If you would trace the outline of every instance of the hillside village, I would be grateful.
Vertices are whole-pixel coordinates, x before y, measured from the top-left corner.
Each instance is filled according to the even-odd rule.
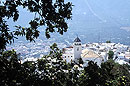
[[[81,40],[77,37],[74,41],[73,45],[65,48],[63,48],[63,59],[67,62],[76,61],[80,58],[82,58],[83,62],[84,62],[84,66],[86,66],[88,61],[92,61],[97,62],[98,66],[99,65],[103,62],[107,61],[108,59],[108,55],[109,51],[113,51],[114,52],[113,61],[114,59],[116,63],[117,62],[120,64],[129,64],[130,62],[130,47],[119,43],[118,44],[114,43],[96,43],[82,44]]]
[[[113,60],[114,60],[120,64],[130,64],[130,46],[125,45],[118,43],[90,43],[82,44],[82,39],[81,41],[79,37],[77,37],[74,41],[72,45],[70,46],[65,45],[67,44],[61,43],[57,43],[58,47],[58,48],[62,49],[63,54],[62,58],[68,62],[75,61],[75,60],[80,58],[81,57],[85,64],[83,65],[86,66],[87,64],[87,62],[93,60],[91,61],[97,62],[98,66],[99,65],[103,62],[107,61],[108,59],[108,55],[109,51],[113,51],[114,52],[114,56]],[[36,41],[36,43],[24,43],[21,41],[13,47],[9,46],[7,49],[9,50],[14,49],[18,52],[16,53],[20,53],[21,59],[23,62],[28,60],[29,61],[35,61],[40,58],[47,54],[50,50],[49,46],[50,46],[52,41],[46,43],[39,39],[39,40]]]

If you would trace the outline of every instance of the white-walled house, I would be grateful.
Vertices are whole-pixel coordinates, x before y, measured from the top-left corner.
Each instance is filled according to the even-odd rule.
[[[92,61],[97,63],[97,65],[99,65],[104,61],[102,56],[92,50],[85,48],[87,49],[82,50],[82,52],[81,56],[83,61],[84,61],[84,65],[82,66],[87,66],[88,61]]]

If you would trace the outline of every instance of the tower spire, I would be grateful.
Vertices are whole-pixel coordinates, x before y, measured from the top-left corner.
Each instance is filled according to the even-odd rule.
[[[75,42],[81,42],[81,41],[78,36],[77,37],[74,41]]]

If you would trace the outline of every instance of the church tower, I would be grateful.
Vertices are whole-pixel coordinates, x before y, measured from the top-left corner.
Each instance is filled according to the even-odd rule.
[[[82,48],[81,44],[81,40],[77,37],[74,41],[73,46],[74,58],[74,60],[76,60],[80,58],[81,56]]]

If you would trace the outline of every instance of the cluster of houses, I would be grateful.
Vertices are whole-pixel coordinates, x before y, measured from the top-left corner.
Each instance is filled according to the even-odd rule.
[[[88,62],[88,61],[92,61],[97,62],[98,66],[99,65],[103,62],[104,62],[108,60],[108,52],[110,51],[114,52],[113,61],[114,59],[116,63],[117,62],[120,64],[130,64],[130,47],[119,43],[118,44],[114,43],[94,43],[82,44],[80,39],[79,38],[78,36],[74,41],[73,45],[65,48],[63,48],[63,53],[62,58],[67,62],[76,61],[74,62],[78,61],[79,58],[83,58],[82,59],[84,63],[83,66],[86,66]]]
[[[68,63],[72,62],[73,61],[77,62],[80,58],[81,58],[84,64],[83,65],[83,66],[87,66],[87,65],[89,61],[93,61],[97,63],[97,65],[99,65],[103,62],[107,61],[109,59],[108,56],[109,51],[112,51],[114,53],[113,57],[113,61],[114,59],[116,63],[117,62],[120,64],[126,64],[130,65],[130,46],[125,45],[118,43],[94,43],[82,44],[81,40],[80,40],[78,36],[74,41],[72,45],[72,46],[67,47],[62,49],[63,53],[62,56],[63,60],[64,60]],[[26,61],[35,61],[39,58],[31,57],[33,58],[26,58],[22,60],[22,63]],[[43,57],[43,54],[40,54],[40,57]]]

